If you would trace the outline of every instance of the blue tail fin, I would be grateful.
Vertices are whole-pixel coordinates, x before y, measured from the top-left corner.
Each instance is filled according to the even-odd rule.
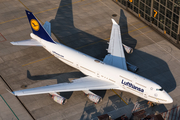
[[[33,14],[32,12],[25,10],[30,24],[32,30],[34,34],[47,41],[53,43],[55,43],[55,41],[53,41],[49,34],[47,32],[42,26],[40,23]]]

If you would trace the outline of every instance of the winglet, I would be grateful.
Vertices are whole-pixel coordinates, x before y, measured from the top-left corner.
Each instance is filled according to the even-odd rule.
[[[114,19],[111,19],[113,24],[114,24],[118,25]]]
[[[14,95],[15,95],[14,92],[9,91],[11,90],[6,89],[8,92]]]
[[[13,45],[19,45],[17,43],[13,41],[14,42],[9,42]]]

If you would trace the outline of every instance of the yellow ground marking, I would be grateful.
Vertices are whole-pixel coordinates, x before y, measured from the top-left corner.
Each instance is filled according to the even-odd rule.
[[[99,40],[101,41],[94,42],[80,47],[74,49],[79,49],[92,45],[100,42],[104,40]]]
[[[21,66],[25,66],[35,63],[48,59],[53,57],[55,56],[50,55],[52,56],[49,56],[45,58],[44,58],[31,62],[28,63]]]
[[[135,38],[139,36],[144,35],[142,33],[137,35],[131,36],[131,37]],[[154,32],[152,30],[148,30],[150,31],[144,32],[145,33]],[[128,37],[127,39],[129,39]]]
[[[142,33],[134,36],[132,36],[133,38],[136,37],[143,35]],[[145,33],[154,32],[152,30],[148,30],[150,31],[144,32]]]
[[[68,4],[61,6],[53,8],[52,8],[42,11],[35,13],[36,14],[37,14],[49,11],[63,7],[75,4],[81,2],[82,2],[82,0],[78,0],[80,1],[72,2],[72,4]],[[83,0],[83,1],[84,1],[85,0]]]
[[[143,27],[136,29],[132,30],[122,34],[122,35],[130,33],[144,28],[149,27],[147,26],[143,26]]]
[[[2,24],[13,21],[18,20],[24,18],[26,18],[26,16],[21,16],[23,17],[20,17],[9,20],[2,22],[0,22],[0,24]]]
[[[96,1],[94,1],[80,6],[86,6],[97,2],[101,2],[98,0]]]
[[[28,7],[19,0],[18,0],[24,7],[30,11],[31,11]],[[63,44],[65,43],[60,39],[57,37],[59,36],[57,36],[51,31],[58,40],[61,41],[62,45]],[[38,17],[34,14],[36,18],[40,21],[41,24],[44,24]],[[65,4],[64,6],[66,6]],[[61,5],[60,7],[62,7]],[[57,7],[56,6],[56,8],[57,8]],[[37,14],[37,13],[36,12],[36,14]],[[31,26],[32,26],[32,25],[31,24]]]
[[[69,6],[70,5],[75,4],[86,0],[80,0],[78,1],[71,3],[73,4],[68,4],[61,6],[52,8],[42,11],[34,13],[33,14],[35,15],[45,12],[49,11],[60,8],[61,7]],[[28,17],[26,15],[21,17],[20,17],[9,20],[1,22],[0,23],[1,24],[7,23],[13,21],[17,20]],[[31,11],[28,7],[21,2],[21,0],[17,0],[28,10]],[[99,1],[96,1],[82,5],[83,6],[91,4],[97,2],[101,2]],[[41,21],[37,18],[42,24],[44,22]],[[130,26],[132,25],[127,25]],[[37,16],[36,15],[36,17],[37,17]]]
[[[116,92],[112,89],[111,89],[123,102],[127,105],[128,105]]]
[[[30,11],[20,0],[18,0],[26,9]]]
[[[137,22],[127,25],[129,27],[135,25],[142,23],[141,21],[137,21]],[[128,27],[119,27],[122,28],[120,29],[126,28]]]
[[[78,1],[71,3],[73,4],[68,4],[61,6],[52,8],[42,11],[34,13],[34,15],[35,15],[45,12],[49,11],[60,8],[60,7],[64,7],[67,6],[81,2],[83,1],[80,0]],[[20,17],[9,20],[2,22],[0,22],[0,24],[2,24],[13,21],[18,20],[24,18],[28,17],[27,16],[24,16]],[[30,11],[20,0],[18,0],[24,7]],[[41,22],[41,21],[40,20],[40,22]]]
[[[56,8],[53,8],[42,11],[35,13],[34,12],[35,17],[39,20],[41,24],[45,24],[35,15],[41,13],[52,10],[60,8],[58,7],[54,7]],[[65,45],[65,43],[52,31],[51,31],[54,35],[61,43]],[[84,1],[85,0],[82,0],[74,2],[72,4],[68,4],[61,6],[60,7],[69,6],[70,5]],[[89,5],[93,3],[99,2],[99,0],[92,2],[82,5],[80,6],[84,6]],[[30,11],[31,11],[28,7],[19,0],[18,0],[24,7]],[[23,16],[23,18],[25,17],[27,16]],[[7,23],[5,22],[7,21],[3,22],[3,23]],[[18,19],[13,19],[15,20],[19,19],[17,18]],[[13,20],[12,19],[12,21],[13,21]],[[9,22],[10,22],[10,21],[9,20]],[[1,24],[1,23],[0,22],[0,24]]]
[[[123,35],[136,31],[147,27],[149,26],[143,26],[143,27],[136,29],[123,33],[121,34]],[[111,38],[107,38],[103,40],[109,39]]]

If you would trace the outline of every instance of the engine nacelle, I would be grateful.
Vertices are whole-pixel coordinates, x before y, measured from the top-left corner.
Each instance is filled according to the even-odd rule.
[[[49,93],[54,101],[62,105],[64,105],[67,101],[67,99],[63,97],[56,93]]]
[[[123,46],[126,52],[129,54],[133,53],[133,48],[130,47],[124,44],[123,45]]]
[[[91,94],[87,94],[87,96],[90,100],[96,104],[102,101],[102,97],[101,97],[97,95]]]
[[[138,67],[127,62],[126,61],[128,70],[134,72],[134,73],[138,71]]]

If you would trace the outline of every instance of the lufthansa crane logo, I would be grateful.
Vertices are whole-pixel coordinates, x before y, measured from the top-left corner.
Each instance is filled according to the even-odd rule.
[[[36,31],[38,31],[40,27],[38,22],[36,21],[38,20],[32,19],[31,19],[30,23],[32,28]]]

